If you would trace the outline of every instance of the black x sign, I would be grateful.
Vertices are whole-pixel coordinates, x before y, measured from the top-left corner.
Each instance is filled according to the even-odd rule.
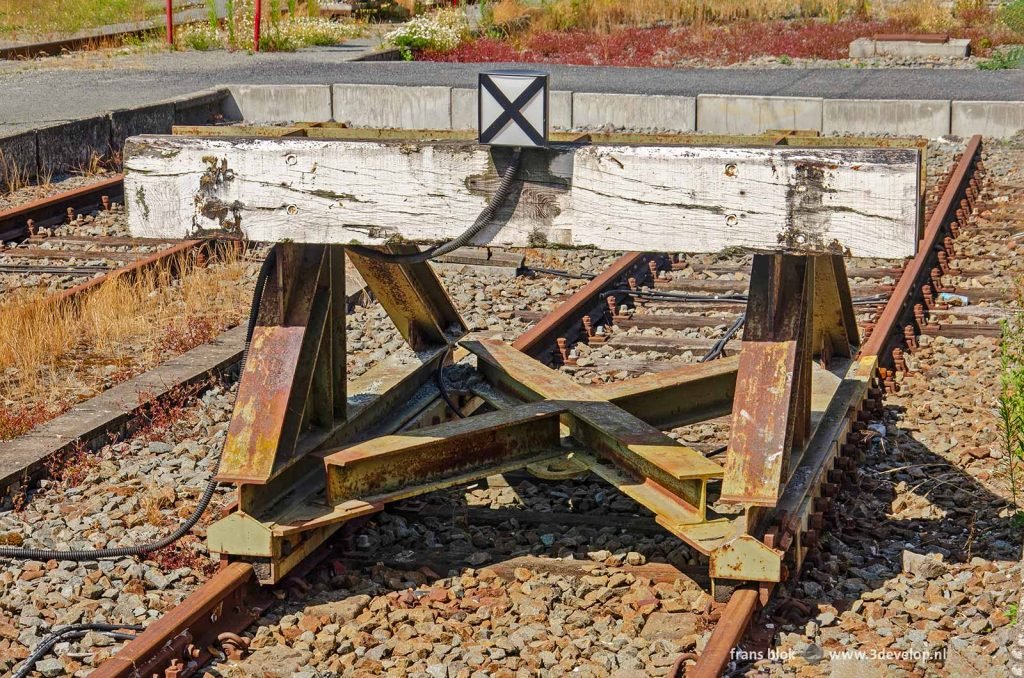
[[[510,121],[514,122],[535,145],[542,146],[547,143],[545,135],[536,129],[533,124],[528,121],[522,113],[522,108],[528,104],[536,94],[544,89],[546,85],[546,77],[539,75],[511,102],[508,97],[492,79],[490,74],[481,73],[479,80],[481,89],[487,91],[501,108],[503,112],[485,129],[481,129],[478,140],[482,143],[490,143],[495,137]],[[544,114],[546,119],[547,113],[546,104]]]

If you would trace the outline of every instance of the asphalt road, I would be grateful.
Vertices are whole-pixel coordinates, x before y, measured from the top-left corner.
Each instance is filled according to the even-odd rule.
[[[450,64],[415,62],[351,62],[352,57],[374,47],[368,40],[342,47],[273,54],[195,52],[112,55],[108,52],[23,63],[0,63],[0,133],[98,114],[115,108],[149,103],[219,85],[241,83],[356,83],[427,84],[474,87],[478,70],[503,66],[496,64]],[[551,74],[553,89],[597,92],[690,95],[705,93],[811,96],[831,98],[1005,100],[1024,100],[1024,70],[990,71],[938,69],[656,69],[550,65],[540,67]]]

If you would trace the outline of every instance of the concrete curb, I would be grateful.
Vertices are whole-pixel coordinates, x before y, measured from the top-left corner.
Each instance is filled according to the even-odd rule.
[[[467,130],[476,129],[475,89],[449,87],[351,84],[297,85],[227,85],[135,108],[121,109],[97,117],[57,124],[0,138],[0,150],[9,164],[30,179],[47,172],[62,172],[88,163],[91,155],[119,151],[128,135],[169,132],[172,124],[197,125],[227,121],[244,121],[270,123],[338,121],[361,127],[412,129]],[[625,130],[754,134],[776,129],[799,129],[831,134],[893,134],[935,137],[950,134],[965,137],[978,133],[990,138],[1007,138],[1024,128],[1024,101],[880,100],[702,94],[697,97],[556,91],[550,92],[552,129],[597,129],[608,126]]]
[[[174,124],[205,124],[223,120],[233,94],[226,88],[217,88],[138,107],[119,109],[95,117],[54,124],[0,138],[0,152],[8,169],[15,169],[26,178],[33,179],[48,173],[58,174],[86,166],[93,155],[106,156],[113,151],[120,152],[127,137],[140,134],[168,134]],[[330,120],[329,86],[323,86],[328,93],[326,112]],[[0,184],[4,178],[0,167]]]
[[[966,136],[978,133],[991,137],[1007,137],[1024,127],[1024,102],[977,102],[938,100],[881,100],[705,94],[694,97],[667,95],[573,92],[556,90],[550,93],[552,129],[595,129],[609,126],[620,129],[737,134],[756,134],[775,129],[809,130],[829,134],[893,134],[935,137],[947,134]],[[476,129],[476,93],[474,89],[431,86],[337,84],[332,87],[332,106],[329,112],[319,105],[311,122],[325,117],[357,127],[420,129]],[[276,119],[258,99],[257,91],[280,89],[273,85],[253,85],[225,109],[234,117],[256,122],[281,122],[303,120],[303,98],[282,101]],[[286,86],[300,88],[324,86]]]

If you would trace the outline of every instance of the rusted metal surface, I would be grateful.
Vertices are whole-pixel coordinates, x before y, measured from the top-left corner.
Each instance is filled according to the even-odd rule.
[[[733,649],[738,645],[752,618],[758,603],[758,591],[754,589],[742,588],[733,593],[703,652],[699,655],[696,665],[686,674],[686,678],[717,678],[723,674],[732,656]]]
[[[722,477],[722,468],[698,452],[679,443],[660,431],[609,403],[585,402],[572,405],[570,427],[573,437],[601,455],[628,470],[641,479],[651,479],[694,507],[694,519],[690,522],[702,522],[705,516],[706,486],[707,480]]]
[[[686,365],[679,368],[624,381],[590,386],[596,394],[651,425],[661,429],[669,429],[726,415],[731,411],[735,393],[739,356],[733,356],[717,360]]]
[[[295,457],[295,446],[310,385],[317,353],[323,335],[330,303],[329,286],[330,269],[325,247],[282,244],[277,249],[277,272],[268,279],[259,312],[226,441],[218,479],[225,482],[260,484],[268,482],[275,470],[289,463]]]
[[[123,193],[123,175],[117,174],[107,179],[65,192],[43,198],[0,212],[0,241],[6,242],[29,235],[28,220],[33,220],[37,226],[47,226],[63,222],[67,217],[68,209],[100,208],[103,196],[121,197]]]
[[[426,262],[415,264],[398,264],[365,257],[349,251],[349,257],[374,295],[384,308],[400,333],[414,350],[422,350],[430,346],[444,345],[452,338],[457,338],[466,332],[467,328],[430,265]],[[383,250],[390,253],[405,254],[419,252],[418,248],[412,245],[391,245]]]
[[[898,34],[875,34],[872,39],[876,41],[890,42],[893,41],[906,41],[928,43],[936,43],[940,44],[948,41],[950,35],[943,33],[908,33]]]
[[[325,457],[328,503],[338,505],[353,499],[365,501],[395,501],[438,489],[438,483],[451,484],[451,479],[468,480],[489,475],[492,467],[518,460],[520,466],[526,465],[525,459],[542,453],[559,454],[559,416],[566,409],[554,400],[486,414],[406,433],[381,437],[354,445]]]
[[[906,266],[884,309],[875,322],[871,333],[862,346],[859,354],[867,356],[878,356],[883,367],[891,364],[890,347],[901,340],[903,327],[913,320],[913,308],[916,303],[929,296],[924,288],[931,282],[931,270],[937,263],[937,248],[941,248],[950,231],[958,229],[961,217],[959,213],[963,199],[973,203],[977,193],[970,185],[975,165],[979,161],[982,139],[979,134],[970,139],[926,225],[924,236],[919,245],[917,254]]]
[[[813,271],[807,258],[784,255],[756,255],[752,269],[746,322],[738,370],[736,396],[722,490],[722,501],[746,505],[774,506],[784,486],[791,449],[806,440],[809,426],[809,407],[810,367],[806,349],[808,320],[813,292]]]
[[[580,334],[584,317],[598,316],[602,318],[607,311],[607,302],[603,300],[602,294],[609,289],[625,284],[628,278],[638,275],[650,276],[647,261],[653,257],[642,252],[630,252],[623,255],[604,271],[581,288],[560,306],[516,339],[512,347],[532,357],[545,361],[554,353],[559,339],[571,342]]]
[[[261,615],[271,604],[273,596],[259,588],[251,565],[244,563],[233,563],[226,566],[185,600],[163,616],[150,624],[143,633],[123,647],[117,654],[97,668],[91,675],[100,678],[117,678],[135,676],[168,675],[163,671],[174,670],[179,677],[193,674],[214,656],[213,651],[221,646],[220,636],[226,633],[240,633]]]

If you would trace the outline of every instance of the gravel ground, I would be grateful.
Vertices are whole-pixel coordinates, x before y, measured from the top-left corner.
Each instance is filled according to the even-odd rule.
[[[616,676],[662,675],[681,652],[700,652],[716,619],[705,593],[688,580],[665,581],[657,567],[704,565],[680,543],[644,520],[649,513],[607,486],[584,480],[546,482],[512,474],[395,506],[354,532],[309,579],[310,591],[292,596],[250,631],[252,654],[242,661],[223,661],[208,669],[214,675],[478,676],[577,675]],[[788,659],[739,663],[737,672],[834,676],[849,668],[872,676],[936,672],[937,662],[924,651],[945,646],[943,660],[951,675],[998,675],[1006,665],[1011,603],[1020,590],[1020,534],[1011,530],[991,408],[998,371],[995,339],[926,339],[910,359],[915,368],[878,422],[886,427],[861,466],[859,490],[847,489],[819,558],[771,611],[777,632],[768,645]],[[23,512],[0,515],[2,538],[30,546],[88,546],[137,542],[163,533],[191,507],[226,428],[233,393],[218,387],[143,438],[107,447],[79,485],[52,482],[31,498]],[[53,625],[82,620],[147,621],[187,595],[205,576],[194,565],[202,554],[201,531],[178,551],[162,559],[77,566],[73,563],[8,564],[0,574],[0,669],[7,670]],[[553,282],[567,295],[585,281],[520,278],[490,279],[450,270],[441,274],[471,328],[511,339],[526,327],[515,311],[547,311],[557,303]],[[356,374],[401,347],[376,306],[349,315],[350,369]],[[116,647],[92,638],[59,648],[39,668],[45,676],[82,675]],[[529,262],[579,272],[603,269],[615,254],[567,251]],[[711,422],[672,431],[672,435],[707,450],[725,441],[729,426]],[[986,160],[992,174],[1024,185],[1015,174],[1024,150],[1013,146],[992,148]],[[568,573],[502,564],[512,557],[578,560]],[[580,380],[629,377],[611,365],[562,367]],[[1016,273],[1020,266],[999,243],[990,245],[998,270]],[[579,525],[546,524],[540,513],[578,513]],[[894,658],[843,658],[834,652],[889,650]],[[957,242],[966,251],[983,250],[986,245],[968,234]],[[1010,287],[1002,273],[993,280]]]
[[[66,175],[52,178],[51,181],[41,184],[30,184],[13,191],[0,194],[0,210],[7,210],[35,200],[46,198],[59,193],[68,191],[107,179],[111,174],[105,171],[95,174],[87,175]]]

